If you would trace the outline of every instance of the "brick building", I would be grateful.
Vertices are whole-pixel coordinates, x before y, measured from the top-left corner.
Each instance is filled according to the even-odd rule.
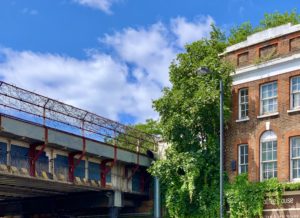
[[[269,178],[276,177],[283,182],[289,182],[300,181],[300,25],[295,25],[287,24],[253,34],[244,41],[228,47],[223,54],[225,58],[236,66],[236,71],[233,75],[232,102],[232,116],[226,134],[225,159],[225,167],[231,180],[240,173],[248,172],[250,181],[261,181]]]
[[[236,69],[233,75],[232,100],[232,115],[225,136],[225,168],[231,181],[240,173],[248,172],[249,181],[262,181],[276,176],[280,182],[300,182],[300,25],[287,24],[250,35],[244,41],[226,48],[222,56],[234,65]],[[300,191],[284,192],[281,208],[267,201],[264,204],[264,217],[294,217],[300,218]]]

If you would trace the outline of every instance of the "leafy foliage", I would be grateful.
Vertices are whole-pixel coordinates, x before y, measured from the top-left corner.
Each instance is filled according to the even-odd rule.
[[[230,218],[243,218],[262,217],[264,201],[267,199],[271,199],[275,201],[277,205],[280,205],[283,191],[284,188],[282,184],[277,181],[279,180],[272,178],[274,179],[267,180],[263,182],[249,182],[247,174],[241,174],[235,178],[235,182],[227,186],[226,191],[226,198],[229,205],[230,211]]]
[[[153,102],[155,109],[160,113],[163,132],[165,139],[173,144],[168,151],[166,159],[157,161],[150,170],[151,173],[159,177],[166,188],[165,200],[169,213],[171,217],[214,217],[218,216],[218,192],[215,191],[219,189],[218,180],[218,156],[219,148],[218,144],[219,122],[219,80],[221,77],[225,85],[225,117],[229,119],[230,111],[230,94],[231,80],[230,73],[233,69],[227,64],[223,62],[218,58],[218,54],[223,51],[226,45],[224,36],[219,29],[213,27],[210,39],[201,40],[186,46],[186,53],[179,54],[176,60],[170,65],[170,80],[172,84],[172,88],[165,88],[163,97]],[[214,73],[201,76],[197,75],[197,69],[201,66],[208,66]]]
[[[145,134],[157,135],[161,135],[162,133],[160,125],[158,122],[152,119],[148,119],[144,124],[140,123],[130,126],[133,128],[128,128],[125,133],[127,134],[120,134],[116,136],[116,141],[115,141],[118,147],[120,147],[134,151],[137,151],[137,145],[140,145],[140,152],[145,154],[148,149],[152,150],[156,150],[155,145],[156,147],[156,143],[153,137],[149,135],[149,137],[145,137]],[[111,144],[115,144],[114,143],[113,139],[107,139],[106,141]],[[144,141],[140,139],[145,139]],[[140,131],[135,131],[138,130]]]
[[[251,35],[251,34],[281,25],[289,23],[294,24],[299,24],[300,22],[300,16],[295,9],[293,11],[289,13],[290,12],[281,13],[277,12],[268,14],[266,13],[260,23],[257,27],[253,27],[250,22],[245,22],[238,26],[231,29],[230,32],[230,36],[228,37],[228,41],[229,45],[232,45],[243,41],[247,39],[247,36]]]
[[[242,23],[240,26],[234,27],[230,30],[230,35],[228,39],[228,43],[231,45],[241,42],[247,39],[247,36],[252,35],[250,34],[254,33],[254,30],[250,22],[244,22],[246,23]]]
[[[286,12],[282,14],[278,12],[267,14],[264,15],[264,19],[261,20],[260,23],[259,27],[255,30],[257,31],[261,31],[270,28],[285,24],[289,23],[293,24],[297,24],[300,23],[300,16],[295,9],[291,13],[287,12]]]
[[[162,132],[159,122],[155,120],[151,119],[147,119],[146,122],[147,123],[139,123],[134,125],[134,129],[135,128],[143,132],[150,134],[157,135],[161,135],[162,133]]]

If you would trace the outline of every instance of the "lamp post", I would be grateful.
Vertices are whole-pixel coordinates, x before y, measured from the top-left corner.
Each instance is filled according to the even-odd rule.
[[[220,78],[219,84],[220,82],[220,218],[223,218],[223,149],[224,145],[223,132],[224,134],[223,127],[223,82],[221,78]],[[198,75],[212,74],[212,72],[206,67],[201,67],[196,70]]]

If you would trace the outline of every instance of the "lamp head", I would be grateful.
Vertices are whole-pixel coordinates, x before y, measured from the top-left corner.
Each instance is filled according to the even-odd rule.
[[[213,73],[210,71],[208,67],[202,66],[200,67],[196,70],[196,73],[199,75],[203,75],[209,74]]]

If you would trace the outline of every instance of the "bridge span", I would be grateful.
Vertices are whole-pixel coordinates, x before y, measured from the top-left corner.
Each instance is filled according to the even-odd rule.
[[[150,165],[152,160],[146,155],[147,150],[155,151],[157,147],[157,140],[155,136],[144,133],[130,127],[102,117],[98,115],[20,88],[4,82],[0,82],[0,216],[51,217],[76,217],[94,215],[101,217],[152,217],[152,210],[151,177],[146,170]]]

